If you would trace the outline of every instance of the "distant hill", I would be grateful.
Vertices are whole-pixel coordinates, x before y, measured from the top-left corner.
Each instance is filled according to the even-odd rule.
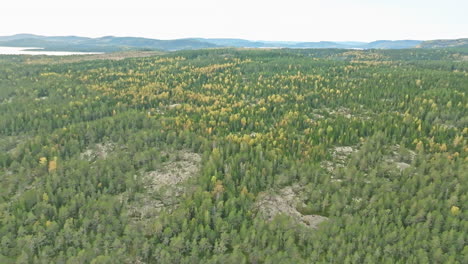
[[[290,48],[339,48],[343,49],[350,48],[355,48],[354,46],[350,45],[327,41],[322,41],[318,42],[302,42],[292,45],[290,45]]]
[[[225,47],[234,47],[257,48],[352,48],[358,45],[350,45],[345,42],[341,43],[337,42],[326,41],[314,42],[298,42],[276,41],[253,41],[241,39],[199,39],[199,40],[210,43]]]
[[[210,43],[218,46],[227,47],[240,47],[253,48],[272,47],[270,46],[278,47],[277,43],[274,43],[273,45],[266,42],[260,41],[252,41],[243,39],[227,38],[212,38],[208,39],[202,38],[198,38],[197,40]]]
[[[447,39],[433,40],[425,41],[421,43],[416,47],[420,48],[444,48],[453,47],[468,48],[468,38],[462,38],[460,39]]]
[[[363,46],[367,49],[400,49],[413,48],[415,47],[423,41],[417,40],[398,40],[394,41],[388,40],[378,40],[380,41],[376,41],[368,43]]]
[[[10,36],[0,38],[0,46],[25,47],[33,47],[42,48],[46,50],[63,51],[85,51],[108,52],[131,50],[157,50],[170,51],[188,49],[196,49],[217,47],[216,44],[193,39],[159,40],[155,39],[132,37],[117,37],[109,36],[98,38],[91,38],[72,36],[67,36],[49,37],[25,34]]]
[[[203,41],[215,44],[219,46],[243,47],[252,48],[267,48],[271,47],[282,48],[327,48],[350,49],[393,49],[412,48],[421,43],[419,40],[396,40],[398,41],[382,40],[368,43],[364,42],[355,42],[351,41],[345,42],[319,41],[321,42],[289,42],[277,41],[279,42],[271,41],[252,41],[240,39],[198,39]]]
[[[97,38],[93,38],[74,36],[42,36],[30,34],[19,34],[17,35],[0,37],[0,46],[25,47],[33,47],[40,48],[51,51],[80,51],[109,52],[135,50],[147,50],[170,51],[211,48],[226,47],[251,48],[281,48],[304,49],[315,49],[319,48],[328,49],[332,48],[341,49],[389,49],[424,48],[453,47],[468,46],[468,39],[420,41],[421,40],[380,40],[372,42],[362,42],[350,41],[334,42],[330,41],[310,42],[280,41],[254,41],[242,39],[228,38],[189,38],[169,40],[164,40],[135,37],[120,37],[108,36]]]

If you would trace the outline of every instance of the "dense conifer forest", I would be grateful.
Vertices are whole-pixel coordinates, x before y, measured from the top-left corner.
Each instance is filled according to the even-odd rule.
[[[375,263],[468,263],[468,144],[468,49],[346,50],[287,50],[212,49],[193,51],[180,51],[149,57],[117,60],[55,61],[49,57],[0,56],[0,263]]]

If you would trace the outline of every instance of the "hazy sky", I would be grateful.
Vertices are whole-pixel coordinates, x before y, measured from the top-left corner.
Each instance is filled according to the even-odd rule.
[[[330,40],[339,41],[348,40],[369,41],[381,39],[420,39],[457,38],[468,37],[468,0],[289,0],[285,1],[267,0],[170,0],[164,1],[152,0],[3,0],[0,6],[0,35],[10,35],[20,33],[30,33],[46,35],[76,35],[94,37],[107,35],[124,36],[137,36],[164,39],[195,37],[243,38],[254,40],[284,40],[311,41]]]

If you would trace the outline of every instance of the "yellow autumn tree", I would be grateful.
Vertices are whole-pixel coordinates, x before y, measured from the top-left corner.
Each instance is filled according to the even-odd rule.
[[[241,120],[241,124],[244,128],[246,126],[247,122],[246,118],[244,117],[242,117]]]
[[[47,158],[45,157],[41,157],[39,160],[39,164],[42,165],[48,164],[47,163]]]
[[[49,195],[48,197],[47,193],[43,193],[42,198],[43,201],[47,203],[49,200]]]
[[[460,212],[460,208],[457,206],[453,206],[452,205],[451,210],[452,215],[458,215]]]
[[[54,159],[50,161],[49,162],[48,167],[48,171],[51,172],[55,171],[57,168],[57,157],[54,157]]]
[[[439,146],[440,151],[445,152],[447,151],[447,145],[444,143],[440,145],[440,148]]]

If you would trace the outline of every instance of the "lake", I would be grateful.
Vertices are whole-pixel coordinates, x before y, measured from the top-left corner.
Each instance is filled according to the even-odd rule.
[[[27,47],[8,47],[0,46],[0,55],[46,55],[57,56],[76,55],[97,54],[102,54],[102,52],[80,52],[60,51],[34,51],[30,49],[41,49],[43,48]]]

